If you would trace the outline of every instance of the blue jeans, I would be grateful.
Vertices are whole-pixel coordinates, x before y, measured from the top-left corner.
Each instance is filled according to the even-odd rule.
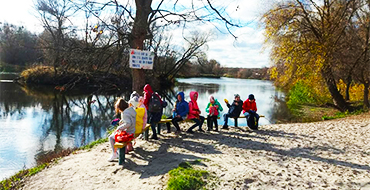
[[[231,117],[232,117],[232,115],[228,113],[227,113],[223,115],[224,119],[224,125],[222,126],[227,126],[228,124],[228,118]]]

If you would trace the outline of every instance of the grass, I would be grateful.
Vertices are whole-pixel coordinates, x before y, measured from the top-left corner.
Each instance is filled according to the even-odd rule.
[[[169,174],[170,177],[167,184],[168,186],[167,190],[194,190],[205,189],[207,183],[206,182],[207,177],[209,177],[209,172],[204,170],[196,169],[188,162],[181,162],[178,167],[170,171]],[[195,164],[200,163],[200,161],[198,160],[194,162]]]
[[[362,109],[359,110],[358,110],[351,112],[348,111],[344,112],[339,112],[335,113],[335,115],[334,116],[330,116],[326,115],[322,116],[322,120],[329,120],[333,119],[342,118],[353,115],[358,115],[362,113],[365,113],[366,111]]]
[[[6,190],[13,189],[17,189],[21,187],[22,183],[22,179],[25,179],[23,178],[31,176],[41,171],[50,164],[47,163],[45,163],[30,169],[21,170],[16,174],[11,177],[0,182],[0,189]]]
[[[90,150],[95,146],[103,143],[108,142],[108,138],[102,138],[104,139],[99,139],[87,145],[80,147],[79,150]]]

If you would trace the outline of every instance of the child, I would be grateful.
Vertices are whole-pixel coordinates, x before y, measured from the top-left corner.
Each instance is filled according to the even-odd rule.
[[[138,105],[136,106],[136,110],[135,110],[137,114],[136,119],[136,126],[135,137],[139,136],[142,132],[143,129],[145,129],[147,122],[147,112],[146,108],[144,104],[144,98],[141,96],[135,91],[130,95],[130,99],[137,97],[138,99]],[[141,126],[141,127],[139,126],[140,124]],[[145,113],[142,113],[143,112]]]
[[[133,99],[132,99],[128,102],[130,102],[130,108],[128,103],[121,98],[119,98],[115,104],[116,115],[117,114],[121,113],[121,119],[119,123],[120,124],[117,128],[115,132],[112,133],[109,137],[110,144],[112,149],[112,155],[108,160],[108,161],[112,161],[118,157],[117,153],[114,147],[115,141],[115,135],[118,131],[123,130],[124,130],[129,134],[134,134],[135,132],[136,118],[136,112],[134,106],[134,104],[139,103]]]
[[[198,94],[199,93],[195,91],[191,91],[190,94],[191,101],[189,103],[189,110],[188,119],[194,120],[195,124],[189,128],[186,132],[189,133],[194,133],[192,130],[197,126],[199,126],[198,132],[205,132],[202,130],[202,126],[205,119],[204,117],[200,115],[201,111],[200,112],[197,102]]]
[[[208,127],[207,131],[211,131],[213,128],[213,122],[215,125],[215,131],[218,131],[218,121],[217,123],[218,116],[221,111],[223,111],[223,109],[219,102],[211,95],[210,98],[209,96],[210,101],[207,106],[206,111],[208,113],[209,113],[207,117],[207,127]]]
[[[175,126],[177,130],[176,133],[180,133],[181,131],[178,122],[181,121],[185,120],[189,112],[189,107],[188,103],[184,100],[184,94],[183,92],[179,92],[177,95],[177,100],[174,109],[171,111],[173,111],[173,115],[167,119],[172,119],[171,121],[174,126]],[[166,123],[167,127],[167,132],[170,133],[170,123]]]
[[[243,106],[243,113],[246,117],[248,127],[254,130],[256,130],[258,129],[258,125],[259,115],[255,112],[257,112],[257,108],[254,96],[255,95],[251,94],[248,97],[248,99],[244,101]]]

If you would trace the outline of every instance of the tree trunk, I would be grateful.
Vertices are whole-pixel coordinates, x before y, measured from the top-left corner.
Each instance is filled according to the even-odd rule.
[[[345,100],[347,101],[351,100],[350,99],[349,91],[352,80],[351,76],[350,74],[347,78],[347,81],[345,95]]]
[[[331,67],[328,65],[324,66],[321,72],[323,77],[325,80],[326,84],[333,99],[334,104],[338,107],[339,110],[343,112],[347,110],[348,110],[348,106],[345,101],[343,97],[338,90],[337,87],[332,71]]]
[[[151,6],[152,0],[135,0],[136,6],[136,14],[132,31],[130,36],[129,43],[131,48],[143,50],[143,45],[147,35],[148,35],[148,17],[151,11],[152,11]],[[140,69],[132,69],[132,90],[141,93],[144,86],[146,82],[145,79],[145,75],[144,70]]]
[[[369,97],[369,89],[370,83],[368,82],[366,83],[364,83],[364,108],[367,109],[370,107],[369,102],[368,95]]]

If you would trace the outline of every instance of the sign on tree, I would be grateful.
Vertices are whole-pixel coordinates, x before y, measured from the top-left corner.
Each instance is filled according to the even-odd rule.
[[[130,68],[137,69],[153,69],[154,57],[154,53],[149,51],[145,51],[134,49],[130,49],[130,53],[129,64]]]

